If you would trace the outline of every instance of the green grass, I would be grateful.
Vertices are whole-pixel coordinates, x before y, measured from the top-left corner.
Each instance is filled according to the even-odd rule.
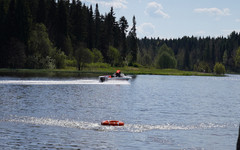
[[[5,74],[16,74],[35,74],[35,76],[39,74],[58,74],[65,73],[70,74],[67,76],[71,76],[71,74],[79,73],[84,74],[84,73],[99,74],[97,75],[106,74],[111,74],[115,72],[118,69],[122,70],[120,71],[126,74],[131,74],[135,75],[139,74],[154,75],[169,75],[188,76],[212,76],[215,74],[209,73],[205,73],[190,71],[183,71],[175,69],[158,69],[154,68],[138,67],[139,68],[133,67],[112,67],[103,65],[101,66],[89,66],[81,71],[79,71],[75,68],[74,67],[70,67],[63,69],[0,69],[0,73]]]

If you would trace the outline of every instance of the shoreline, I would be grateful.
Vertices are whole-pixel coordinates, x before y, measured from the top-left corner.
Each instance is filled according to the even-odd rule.
[[[60,77],[62,76],[73,77],[90,74],[94,76],[96,76],[110,74],[114,73],[117,69],[120,69],[124,74],[133,75],[166,75],[187,76],[218,76],[212,73],[205,73],[190,71],[185,71],[174,69],[165,69],[145,68],[124,67],[118,67],[120,68],[114,67],[110,67],[112,68],[85,68],[84,70],[80,71],[70,68],[72,69],[16,69],[0,68],[0,76],[25,76],[25,75],[30,77],[31,75],[34,76],[55,76]]]

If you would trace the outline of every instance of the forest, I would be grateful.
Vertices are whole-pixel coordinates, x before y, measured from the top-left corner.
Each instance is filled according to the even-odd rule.
[[[63,0],[0,0],[0,68],[18,68],[41,69],[48,69],[74,67],[81,71],[88,64],[97,64],[102,67],[107,66],[112,66],[121,67],[125,66],[142,67],[153,67],[161,69],[166,68],[176,68],[180,70],[186,70],[204,72],[213,72],[216,64],[224,65],[227,71],[232,72],[240,72],[240,34],[234,31],[227,37],[219,37],[215,38],[207,37],[188,37],[186,36],[176,39],[144,38],[140,39],[137,36],[137,22],[134,15],[130,24],[123,15],[117,20],[113,7],[106,14],[101,14],[98,8],[98,4],[95,5],[95,10],[91,5],[87,6],[79,0]]]

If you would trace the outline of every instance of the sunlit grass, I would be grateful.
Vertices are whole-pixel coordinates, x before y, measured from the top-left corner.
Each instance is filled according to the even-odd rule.
[[[120,69],[121,71],[122,72],[126,74],[132,74],[134,75],[139,74],[158,75],[173,75],[192,76],[212,76],[215,74],[209,73],[205,73],[190,71],[185,71],[174,69],[158,69],[151,67],[152,68],[142,67],[126,67],[128,66],[122,67],[111,67],[107,65],[102,64],[102,66],[91,65],[87,67],[80,71],[76,70],[78,69],[74,67],[68,67],[64,69],[0,69],[0,72],[5,73],[33,73],[37,74],[52,73],[82,73],[109,74],[116,72],[116,70]]]

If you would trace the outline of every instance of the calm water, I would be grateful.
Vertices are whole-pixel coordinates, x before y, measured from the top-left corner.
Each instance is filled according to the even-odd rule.
[[[129,82],[120,81],[116,82],[100,83],[97,81],[97,77],[85,78],[52,78],[42,77],[40,78],[0,77],[0,148],[5,149],[113,149],[128,150],[136,149],[177,150],[181,149],[192,150],[235,150],[238,133],[240,110],[240,76],[236,75],[230,75],[227,77],[206,77],[184,76],[167,76],[139,75]],[[102,120],[120,120],[126,123],[124,127],[108,127],[99,125]]]

